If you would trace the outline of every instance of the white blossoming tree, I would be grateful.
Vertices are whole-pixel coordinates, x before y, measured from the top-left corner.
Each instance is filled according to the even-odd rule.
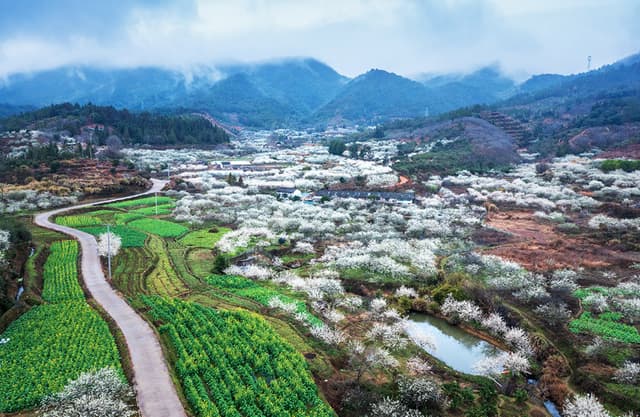
[[[566,417],[612,417],[611,415],[603,406],[593,394],[590,393],[585,395],[576,395],[573,397],[566,400],[563,406],[563,415]]]
[[[122,240],[120,236],[112,232],[103,233],[98,236],[98,251],[100,256],[107,257],[109,254],[113,257],[117,255],[121,248],[122,244]]]
[[[637,384],[640,380],[640,364],[634,362],[626,361],[621,368],[618,369],[615,374],[615,380],[621,383],[626,384]]]
[[[5,253],[8,248],[9,250],[10,244],[10,232],[5,230],[0,230],[0,264],[4,263],[5,259]]]
[[[386,397],[381,401],[372,405],[369,413],[366,417],[424,417],[424,415],[418,410],[408,408],[408,407],[398,400],[396,400]]]
[[[123,383],[117,372],[111,368],[105,368],[100,370],[81,374],[78,378],[67,385],[62,392],[47,397],[43,400],[42,417],[65,417],[72,416],[95,417],[128,417],[136,414],[128,404],[133,396],[133,392],[129,386]]]
[[[502,352],[501,354],[494,356],[487,357],[475,364],[474,367],[479,373],[494,376],[499,376],[503,375],[503,372],[507,372],[510,376],[516,376],[528,372],[530,367],[529,359],[522,352]]]

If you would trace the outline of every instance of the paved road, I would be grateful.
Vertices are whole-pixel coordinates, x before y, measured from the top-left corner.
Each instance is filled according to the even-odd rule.
[[[72,236],[80,242],[82,253],[81,267],[83,279],[90,293],[114,320],[122,331],[127,343],[133,366],[135,387],[138,405],[143,417],[186,417],[184,409],[178,397],[170,376],[160,345],[155,334],[147,322],[140,317],[116,292],[107,281],[102,270],[97,250],[97,242],[93,236],[84,232],[50,222],[48,218],[61,212],[94,205],[99,203],[91,203],[56,210],[36,215],[35,222],[39,226],[55,230]],[[167,181],[154,180],[153,188],[136,196],[152,193],[161,190]],[[134,197],[128,197],[98,202],[101,203],[115,201]]]

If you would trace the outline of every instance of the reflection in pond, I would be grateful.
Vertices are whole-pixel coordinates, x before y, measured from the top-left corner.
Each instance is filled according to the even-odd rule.
[[[452,325],[441,319],[426,314],[410,314],[407,332],[412,339],[417,340],[429,334],[436,344],[435,350],[427,349],[430,354],[439,359],[455,370],[470,374],[478,374],[473,367],[480,360],[500,354],[501,350],[491,344]]]
[[[20,297],[24,291],[24,287],[21,285],[18,290],[16,297],[16,301],[17,301],[21,298]]]
[[[544,401],[544,405],[548,412],[554,417],[561,417],[561,415],[557,408],[553,402],[546,400],[548,401]]]

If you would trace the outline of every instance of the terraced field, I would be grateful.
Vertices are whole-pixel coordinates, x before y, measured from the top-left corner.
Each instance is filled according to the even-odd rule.
[[[333,410],[321,399],[304,359],[294,348],[278,336],[268,323],[258,315],[246,312],[217,311],[194,303],[153,297],[143,297],[143,302],[151,308],[150,317],[160,323],[160,331],[168,340],[176,356],[174,366],[187,400],[196,416],[318,416],[335,416]]]
[[[102,220],[97,217],[90,215],[70,215],[68,216],[60,216],[55,219],[56,223],[62,225],[76,228],[97,225],[102,224]]]
[[[106,322],[86,302],[79,283],[76,265],[77,261],[78,246],[76,241],[61,241],[51,244],[50,253],[44,267],[44,282],[43,297],[48,303],[34,307],[10,325],[0,338],[8,341],[0,346],[0,412],[10,412],[32,407],[38,404],[44,396],[55,393],[63,389],[67,382],[84,372],[109,366],[118,370],[123,376],[117,347]]]
[[[250,279],[238,276],[222,275],[210,275],[205,281],[215,287],[239,296],[253,300],[265,306],[269,306],[270,301],[274,298],[278,298],[283,302],[288,304],[292,303],[296,305],[297,312],[305,316],[306,320],[315,325],[321,325],[323,322],[313,315],[308,311],[305,303],[290,296],[284,294],[282,291],[262,285]]]
[[[126,226],[116,225],[110,228],[111,231],[121,237],[122,241],[122,245],[124,248],[137,247],[143,247],[147,238],[146,234],[142,232]],[[107,226],[95,226],[81,228],[79,229],[92,235],[97,236],[107,231]]]
[[[103,208],[74,216],[96,219],[94,223],[77,221],[80,229],[95,235],[106,232],[106,223],[114,224],[110,229],[123,238],[123,248],[113,261],[113,284],[131,299],[133,306],[144,311],[151,307],[151,315],[166,314],[166,308],[175,309],[176,316],[164,316],[163,325],[159,327],[166,348],[175,353],[168,358],[174,366],[187,401],[196,416],[284,415],[319,416],[334,416],[333,411],[319,396],[308,367],[329,376],[333,371],[330,362],[322,355],[314,355],[306,359],[300,353],[313,351],[296,328],[287,323],[278,312],[266,321],[255,314],[244,312],[224,313],[210,308],[247,309],[256,312],[265,312],[271,299],[278,296],[284,302],[296,304],[299,312],[307,316],[310,323],[321,323],[318,319],[309,313],[304,302],[293,297],[286,291],[264,286],[242,277],[210,277],[214,256],[213,246],[231,229],[214,226],[193,230],[184,225],[164,219],[175,207],[173,200],[160,198],[157,217],[154,197],[109,204]],[[234,358],[233,367],[225,367],[229,350],[248,352],[237,378],[231,374],[214,375],[217,369],[227,372],[238,367]],[[211,351],[212,357],[190,354],[192,347],[186,347],[185,343],[193,340],[195,349],[205,348],[201,343],[210,340],[223,351]],[[270,365],[264,364],[264,358],[251,359],[255,349],[267,350],[274,360]],[[240,329],[249,329],[252,337],[235,341],[229,337]],[[202,327],[202,314],[213,320],[223,317],[217,326]],[[201,373],[196,377],[184,368],[196,362]],[[293,346],[284,341],[283,336],[296,342]],[[67,258],[78,256],[70,250]],[[255,383],[250,383],[249,375],[254,375]],[[188,334],[198,334],[197,340]],[[141,299],[147,307],[142,308]]]
[[[125,294],[132,296],[138,294],[149,294],[146,281],[146,276],[154,266],[154,258],[147,248],[141,247],[123,248],[113,260],[113,271],[112,278],[115,285],[119,289]]]
[[[164,220],[152,218],[140,218],[142,219],[134,220],[128,223],[130,227],[134,228],[163,237],[167,238],[167,237],[171,238],[180,236],[186,233],[189,229],[182,225],[172,222]]]
[[[154,268],[146,275],[146,286],[150,294],[170,296],[175,296],[183,294],[188,291],[187,287],[174,270],[168,255],[163,241],[157,237],[152,236],[149,240],[148,245],[149,250],[154,254]]]
[[[163,204],[172,203],[175,201],[173,198],[165,196],[160,196],[156,197],[152,196],[150,197],[145,197],[128,200],[121,201],[104,205],[103,207],[117,208],[126,209],[134,207],[153,206],[157,203],[158,205]]]
[[[157,208],[154,206],[140,208],[130,211],[133,213],[140,214],[145,216],[160,215],[164,215],[171,214],[175,207],[175,203],[171,202],[172,203],[158,204]]]
[[[210,228],[197,230],[188,233],[179,240],[183,245],[201,248],[213,249],[215,245],[222,237],[226,233],[230,231],[230,228],[221,227],[212,229]]]

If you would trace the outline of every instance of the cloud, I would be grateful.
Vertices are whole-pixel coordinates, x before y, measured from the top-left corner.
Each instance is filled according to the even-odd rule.
[[[587,55],[592,55],[595,66],[605,64],[636,51],[640,40],[640,5],[634,0],[518,0],[326,0],[322,2],[307,0],[236,0],[231,2],[205,0],[88,2],[77,0],[23,0],[19,2],[0,0],[0,78],[17,72],[34,71],[68,65],[91,65],[116,67],[159,66],[190,72],[193,66],[232,61],[253,61],[289,56],[311,56],[321,59],[347,75],[354,76],[374,66],[406,75],[424,72],[465,71],[496,61],[509,73],[574,72],[585,70]]]

